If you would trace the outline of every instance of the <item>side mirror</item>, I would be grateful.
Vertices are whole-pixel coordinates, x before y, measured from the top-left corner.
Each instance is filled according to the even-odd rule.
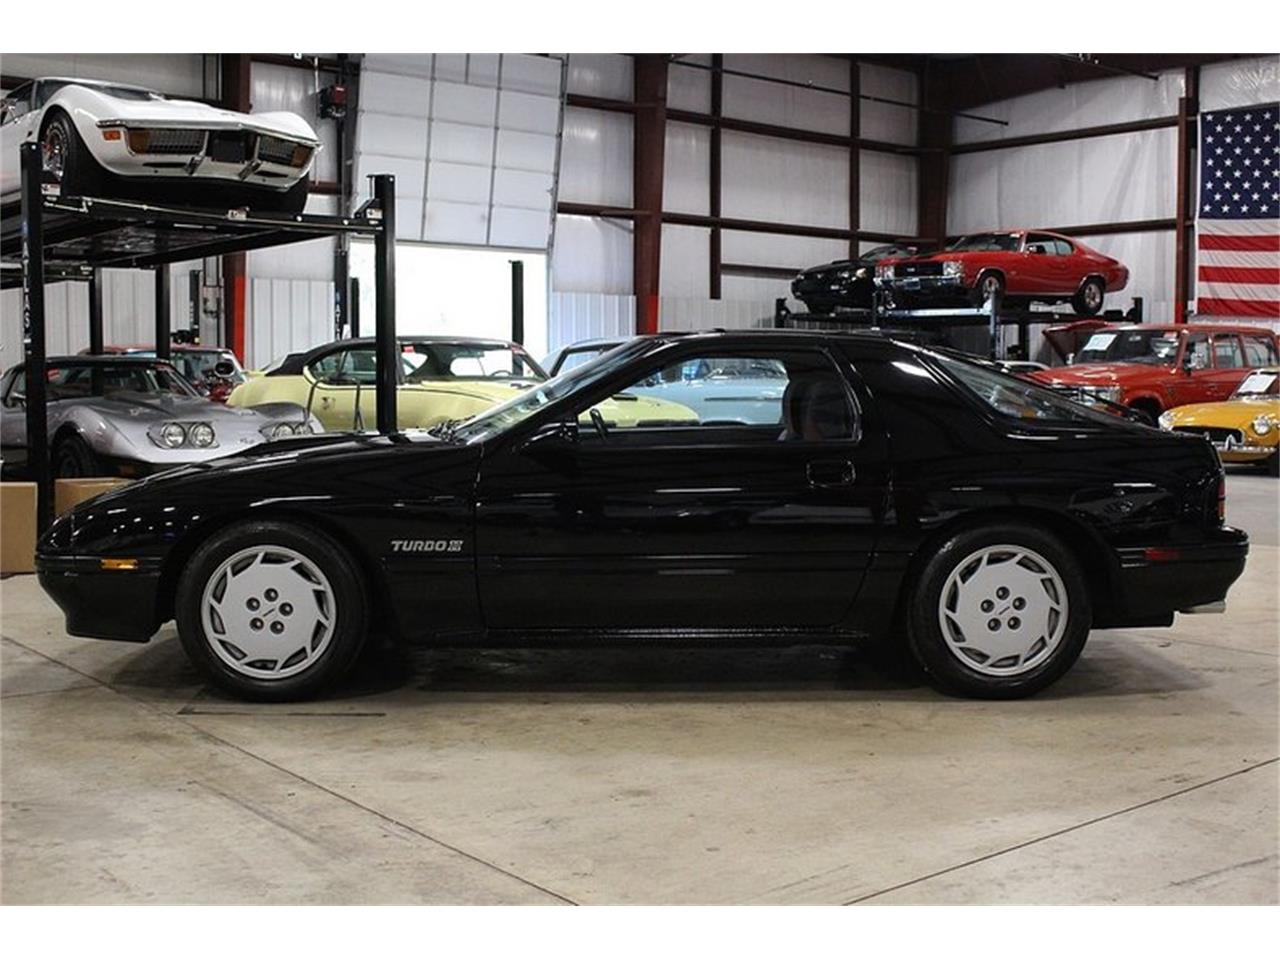
[[[567,453],[576,448],[579,436],[578,424],[574,419],[545,425],[528,438],[521,447],[522,452],[532,453],[540,455],[558,455]]]

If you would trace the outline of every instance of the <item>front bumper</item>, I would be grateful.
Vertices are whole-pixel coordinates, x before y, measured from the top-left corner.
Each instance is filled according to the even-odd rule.
[[[39,582],[64,613],[67,633],[74,636],[145,643],[159,627],[158,596],[160,573],[160,559],[139,558],[137,570],[103,570],[100,557],[37,555],[35,567]]]
[[[1223,443],[1214,442],[1213,446],[1218,452],[1221,460],[1225,463],[1254,463],[1265,460],[1277,452],[1280,448],[1275,445],[1267,445]]]
[[[1229,589],[1243,572],[1249,548],[1248,534],[1235,528],[1223,527],[1212,531],[1202,542],[1191,545],[1123,548],[1117,551],[1118,565],[1116,595],[1119,599],[1118,609],[1102,615],[1095,627],[1169,625],[1177,612],[1188,612],[1225,601]]]

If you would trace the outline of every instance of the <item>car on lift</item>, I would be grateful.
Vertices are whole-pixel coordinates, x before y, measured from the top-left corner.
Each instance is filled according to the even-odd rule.
[[[1079,240],[1043,230],[1013,230],[974,234],[959,238],[939,252],[923,256],[884,260],[876,267],[876,278],[893,307],[906,308],[929,303],[981,305],[998,296],[1006,306],[1023,306],[1035,301],[1046,303],[1070,302],[1076,314],[1091,316],[1101,311],[1106,294],[1121,291],[1128,283],[1129,271],[1122,263],[1086,246]]]
[[[546,374],[521,345],[501,340],[421,335],[399,337],[397,420],[401,429],[427,429],[474,416],[548,379]],[[248,408],[284,401],[299,404],[329,431],[362,431],[376,423],[376,344],[372,337],[326,343],[309,351],[292,354],[234,389],[228,399],[229,406]],[[682,406],[657,399],[622,398],[605,409],[612,422],[633,424],[639,420],[649,423],[697,420],[696,414]]]
[[[872,248],[855,259],[846,259],[808,268],[800,272],[791,282],[792,295],[803,303],[809,312],[826,314],[849,309],[872,309],[876,267],[882,261],[912,257],[920,252],[919,247],[900,244],[888,244]]]
[[[93,356],[53,357],[46,361],[47,419],[52,471],[56,477],[146,476],[164,469],[244,452],[275,438],[318,432],[320,426],[296,404],[282,403],[254,410],[233,410],[204,398],[169,362],[135,355]],[[26,470],[29,450],[27,440],[25,363],[8,369],[0,380],[0,445],[7,474]]]
[[[1033,380],[1050,387],[1076,390],[1105,401],[1140,411],[1155,421],[1165,410],[1188,404],[1221,401],[1229,397],[1251,370],[1280,363],[1280,341],[1275,333],[1265,328],[1219,324],[1108,324],[1097,321],[1082,321],[1046,328],[1044,335],[1061,358],[1071,361],[1064,367],[1054,367],[1030,375]],[[1087,331],[1081,343],[1081,328]]]
[[[174,617],[185,652],[210,680],[241,697],[281,700],[314,694],[345,674],[373,630],[405,642],[446,645],[902,643],[937,686],[951,693],[992,698],[1020,697],[1043,689],[1070,669],[1092,628],[1169,626],[1178,612],[1217,610],[1245,566],[1248,536],[1226,526],[1223,466],[1205,440],[1146,428],[1084,408],[1033,384],[939,352],[868,334],[743,331],[641,337],[464,422],[414,434],[323,436],[276,441],[259,454],[188,467],[88,501],[54,522],[37,545],[37,570],[42,586],[62,608],[71,635],[143,642]],[[661,370],[765,359],[785,370],[787,385],[775,404],[746,425],[703,422],[610,427],[600,408],[621,394],[643,397]]]
[[[251,114],[227,110],[197,101],[169,97],[142,87],[78,78],[39,78],[15,88],[0,103],[0,205],[18,201],[21,183],[19,148],[25,142],[40,144],[44,172],[59,184],[62,194],[229,209],[247,206],[260,211],[301,211],[305,205],[314,158],[322,143],[304,118],[287,111]]]
[[[1280,475],[1280,367],[1271,367],[1250,372],[1230,398],[1222,401],[1181,406],[1165,412],[1158,421],[1162,429],[1203,436],[1213,444],[1224,463],[1250,464],[1264,467],[1273,477]]]
[[[215,402],[225,403],[235,386],[245,381],[246,375],[234,353],[230,349],[186,343],[175,343],[170,347],[171,355],[170,360],[179,371],[202,395]],[[155,356],[155,347],[140,345],[115,346],[105,346],[101,352],[105,355]],[[87,348],[80,353],[85,356],[90,352]]]

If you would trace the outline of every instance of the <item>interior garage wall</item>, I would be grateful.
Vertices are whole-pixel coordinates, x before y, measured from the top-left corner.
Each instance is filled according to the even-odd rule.
[[[959,154],[951,159],[947,232],[956,235],[991,229],[1026,227],[1062,228],[1106,222],[1172,220],[1176,214],[1177,131],[1171,127],[1129,133]],[[1002,139],[1068,131],[1174,115],[1184,91],[1184,73],[1179,70],[1162,73],[1156,81],[1138,77],[1107,78],[984,105],[980,113],[1007,121],[1007,128],[957,117],[954,127],[955,144],[997,143]],[[1175,235],[1171,229],[1092,236],[1076,233],[1085,244],[1124,261],[1132,272],[1127,289],[1107,296],[1105,308],[1126,309],[1134,296],[1144,297],[1146,319],[1170,321],[1174,314]]]
[[[728,130],[721,131],[720,210],[712,211],[712,129],[707,125],[668,119],[665,130],[663,212],[763,221],[848,231],[860,229],[913,237],[917,228],[917,162],[913,154],[860,150],[859,223],[850,223],[851,160],[848,147]],[[711,299],[711,227],[664,223],[662,230],[659,317],[664,330],[756,325],[771,322],[775,299],[789,295],[790,276],[804,267],[849,256],[850,240],[721,229],[721,297]],[[861,99],[859,130],[851,131],[850,80],[854,69],[863,95],[918,103],[918,78],[910,72],[828,56],[724,54],[723,68],[830,88],[809,90],[725,72],[721,77],[721,116],[844,137],[860,136],[910,148],[917,144],[917,114],[911,108]],[[602,335],[621,316],[634,316],[633,287],[633,224],[628,218],[560,213],[556,218],[552,263],[552,345],[559,331],[579,337]],[[569,104],[564,111],[560,201],[628,210],[633,205],[634,118],[629,112]],[[569,95],[629,102],[634,95],[634,61],[629,55],[569,54],[566,85]],[[713,102],[712,54],[687,54],[668,65],[667,109],[709,113]],[[587,314],[591,304],[602,311],[595,325]]]

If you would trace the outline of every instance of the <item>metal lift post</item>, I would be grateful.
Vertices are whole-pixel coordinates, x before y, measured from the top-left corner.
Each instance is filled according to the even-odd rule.
[[[520,260],[511,260],[510,264],[511,274],[511,340],[518,344],[523,344],[524,336],[524,263]]]
[[[103,276],[101,268],[93,268],[88,283],[89,339],[89,352],[93,355],[101,355],[104,348],[103,315]]]
[[[400,362],[395,325],[395,247],[396,243],[395,208],[395,177],[388,174],[373,175],[373,195],[381,214],[381,228],[375,239],[375,274],[376,296],[375,325],[376,373],[376,424],[378,433],[386,435],[398,432],[397,396]]]
[[[28,142],[20,146],[22,263],[24,344],[25,352],[25,411],[27,446],[27,466],[37,485],[37,528],[42,532],[52,520],[52,483],[47,424],[47,390],[44,294],[43,167],[40,144]]]
[[[170,285],[170,268],[167,263],[155,267],[155,352],[157,359],[170,360],[172,353],[171,347],[172,339]]]

